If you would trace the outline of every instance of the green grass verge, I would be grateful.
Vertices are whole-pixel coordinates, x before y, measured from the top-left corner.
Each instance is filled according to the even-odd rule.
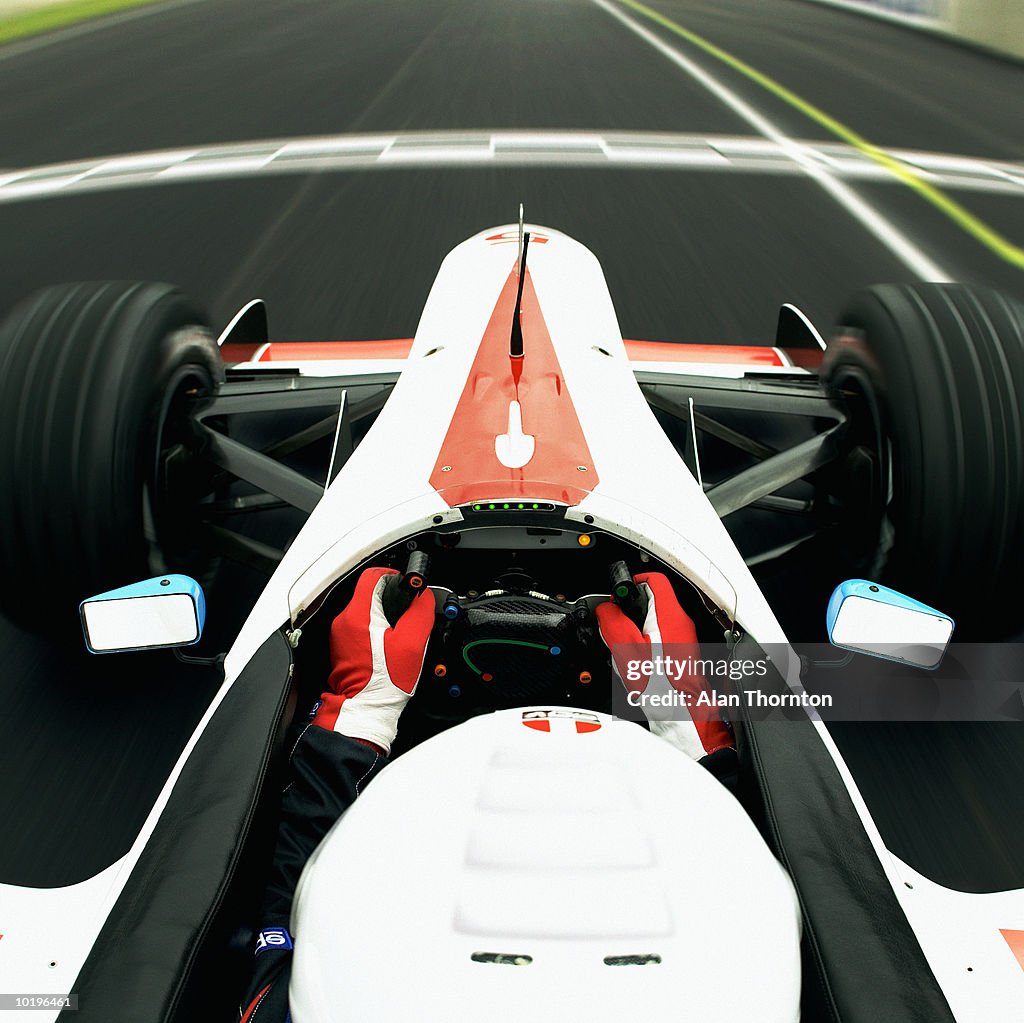
[[[159,0],[68,0],[66,2],[29,10],[7,16],[0,14],[0,45],[15,40],[39,34],[99,16],[125,9],[151,4]]]

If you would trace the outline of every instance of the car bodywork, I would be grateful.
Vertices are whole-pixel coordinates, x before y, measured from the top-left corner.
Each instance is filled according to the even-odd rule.
[[[764,645],[788,642],[778,615],[750,570],[753,563],[782,554],[795,540],[744,551],[723,518],[795,499],[772,496],[827,461],[845,417],[814,372],[824,343],[791,312],[775,346],[740,348],[623,341],[600,265],[587,248],[554,230],[531,226],[525,274],[520,274],[521,233],[512,225],[487,230],[454,249],[442,264],[413,340],[311,344],[270,343],[261,336],[259,306],[245,310],[221,337],[231,385],[196,414],[218,464],[308,514],[226,655],[223,683],[185,748],[128,853],[89,879],[61,889],[2,886],[4,972],[26,990],[79,990],[85,1019],[172,1019],[187,1002],[189,977],[230,887],[249,833],[269,805],[264,783],[287,702],[293,666],[322,602],[359,567],[424,532],[503,531],[502,543],[538,544],[552,523],[568,538],[609,534],[692,583],[723,630]],[[811,710],[800,721],[741,722],[739,739],[751,788],[746,808],[794,882],[805,922],[804,973],[814,992],[806,1008],[843,1018],[995,1020],[1023,1001],[1024,894],[968,895],[931,883],[889,852],[827,727]],[[232,409],[298,402],[334,404],[334,457],[325,488],[250,452],[209,425]],[[745,449],[743,436],[707,413],[725,407],[783,409],[814,425],[791,445],[760,452],[756,464],[720,480],[703,478],[695,424]],[[652,410],[674,414],[686,408],[694,443],[674,443]],[[524,356],[510,360],[509,335],[520,288]],[[794,657],[779,668],[779,685],[800,693],[799,661]],[[373,425],[356,443],[352,431],[372,411]],[[252,557],[266,556],[261,546],[239,539]],[[867,977],[876,987],[869,1005],[863,993]]]

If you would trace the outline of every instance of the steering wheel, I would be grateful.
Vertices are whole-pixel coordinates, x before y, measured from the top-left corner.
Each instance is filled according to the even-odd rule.
[[[461,718],[488,711],[537,703],[555,703],[588,708],[607,705],[611,675],[608,651],[599,636],[593,608],[607,596],[592,596],[569,602],[532,591],[493,590],[480,594],[461,596],[441,587],[431,587],[438,612],[415,698],[421,710],[433,717]]]
[[[614,598],[632,618],[642,622],[647,609],[624,561],[610,565],[611,594],[591,594],[572,601],[537,592],[528,576],[512,570],[499,579],[499,589],[461,595],[440,586],[432,586],[437,615],[414,700],[421,711],[431,718],[456,720],[487,711],[539,703],[563,704],[590,709],[608,709],[610,702],[611,663],[608,651],[599,634],[595,612],[597,605]],[[429,558],[418,550],[410,556],[406,570],[384,594],[385,613],[395,622],[412,598],[427,585]]]

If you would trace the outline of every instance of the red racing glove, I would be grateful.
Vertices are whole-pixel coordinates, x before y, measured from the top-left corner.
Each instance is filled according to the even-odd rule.
[[[327,687],[313,720],[314,724],[375,746],[388,753],[397,733],[398,718],[415,691],[435,617],[434,595],[427,588],[416,596],[393,628],[383,611],[382,596],[388,581],[399,573],[389,568],[368,568],[361,574],[350,602],[332,623],[330,641],[331,669]]]
[[[699,658],[696,630],[693,622],[679,604],[668,578],[662,572],[636,575],[634,579],[647,598],[647,611],[642,633],[617,603],[610,601],[597,605],[596,612],[601,637],[612,653],[613,670],[627,690],[649,694],[659,693],[668,694],[672,688],[694,701],[707,689],[703,675],[698,671],[683,672],[678,678],[659,668],[635,682],[624,681],[623,669],[616,648],[628,645],[630,658],[643,651],[643,659],[651,659],[656,655],[672,654],[672,645],[686,645],[677,655]],[[707,713],[707,707],[693,719],[684,705],[673,705],[669,710],[653,711],[645,708],[652,733],[665,739],[696,760],[734,745],[732,736],[725,722],[715,712]]]

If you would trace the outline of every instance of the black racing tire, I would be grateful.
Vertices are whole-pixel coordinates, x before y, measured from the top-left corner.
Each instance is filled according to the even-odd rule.
[[[890,450],[879,452],[879,463],[891,467],[883,486],[877,564],[884,582],[953,616],[961,638],[995,639],[1022,628],[1019,602],[1012,598],[1024,560],[1024,313],[1020,304],[992,290],[964,285],[919,283],[874,286],[857,293],[845,307],[824,358],[823,373],[830,387],[843,397],[857,422],[849,424],[862,438],[875,433]]]
[[[87,596],[146,577],[161,559],[151,503],[163,430],[181,394],[212,393],[223,378],[223,364],[202,313],[173,286],[155,283],[91,282],[47,287],[17,306],[0,327],[0,579],[0,611],[33,631],[65,633],[76,624],[78,602]]]

